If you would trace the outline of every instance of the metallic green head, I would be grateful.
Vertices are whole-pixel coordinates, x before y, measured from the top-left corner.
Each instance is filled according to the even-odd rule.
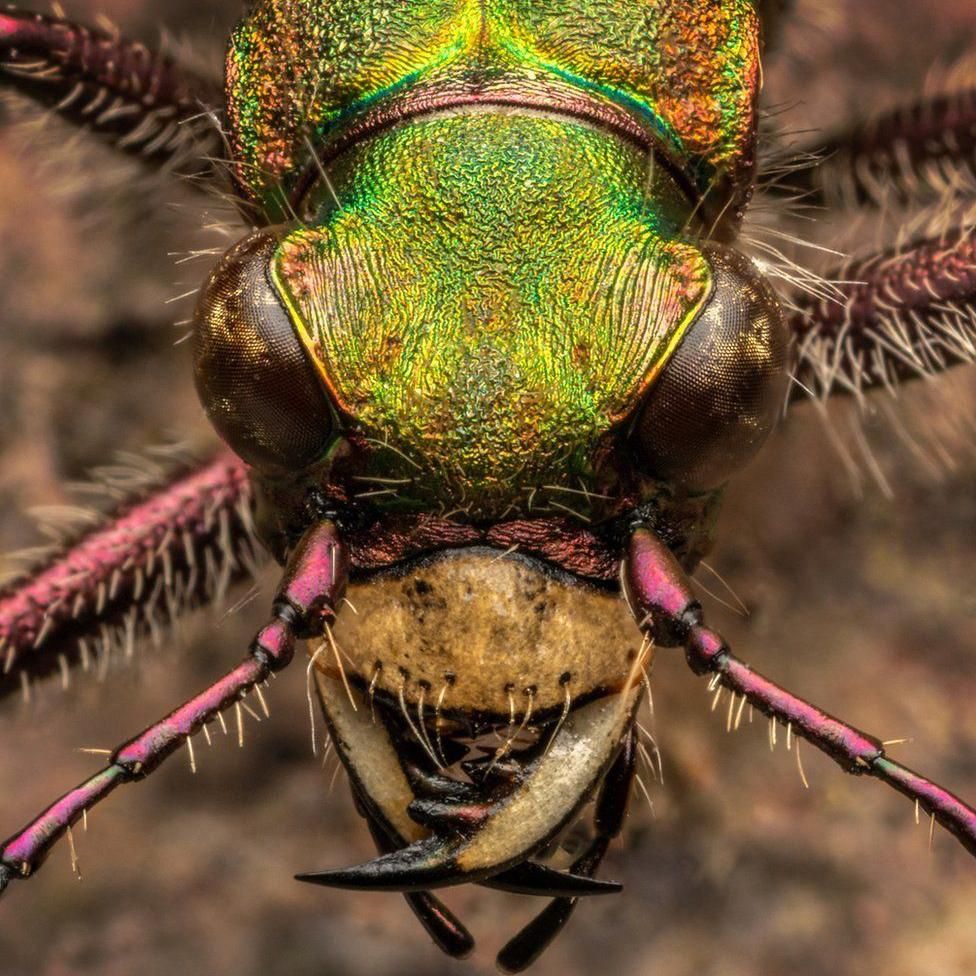
[[[693,492],[713,488],[763,439],[777,393],[764,379],[781,374],[785,355],[774,302],[752,268],[705,236],[731,237],[749,189],[759,60],[759,22],[751,2],[540,2],[436,0],[420,3],[264,0],[237,27],[228,57],[228,101],[239,185],[274,228],[224,261],[203,298],[198,323],[198,382],[212,419],[240,453],[274,480],[308,473],[373,506],[496,522],[546,503],[596,519],[645,501],[665,480]],[[691,386],[682,373],[670,385],[659,382],[681,349],[697,349]],[[239,301],[245,287],[265,316],[242,331]],[[718,440],[718,464],[701,466],[711,440]],[[725,388],[736,383],[749,389],[736,400]],[[250,398],[240,395],[243,376],[253,387]]]
[[[423,120],[385,133],[349,151],[331,167],[332,192],[321,193],[312,227],[291,233],[280,243],[273,274],[309,352],[342,415],[372,439],[395,444],[406,456],[395,474],[418,482],[409,496],[495,518],[547,485],[576,486],[593,475],[594,454],[603,437],[631,411],[708,293],[709,270],[698,250],[674,240],[688,212],[666,170],[648,175],[646,158],[600,131],[559,118],[467,112]]]

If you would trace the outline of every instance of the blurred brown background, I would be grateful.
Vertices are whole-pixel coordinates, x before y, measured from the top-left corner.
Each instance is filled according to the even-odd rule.
[[[771,756],[764,723],[727,736],[723,709],[710,715],[708,695],[679,659],[661,655],[655,675],[656,733],[664,757],[665,785],[649,784],[656,819],[638,796],[624,843],[613,848],[605,873],[626,883],[624,896],[587,903],[534,972],[691,976],[884,974],[893,976],[959,976],[976,972],[976,865],[948,835],[914,826],[911,804],[877,784],[844,776],[809,747],[802,753],[811,788],[806,791],[782,742]],[[383,974],[490,973],[494,952],[537,905],[474,888],[448,896],[482,943],[465,967],[440,958],[398,897],[336,893],[296,884],[293,873],[356,861],[372,853],[340,778],[333,793],[309,746],[301,667],[274,684],[271,721],[248,725],[245,750],[228,740],[197,746],[198,776],[177,756],[149,781],[121,791],[93,814],[89,833],[77,835],[84,882],[72,878],[67,849],[58,849],[37,879],[14,888],[0,906],[0,971],[6,976],[80,974]],[[900,411],[924,445],[925,458],[889,422],[867,419],[873,455],[888,476],[893,498],[863,473],[858,490],[812,408],[798,411],[731,492],[713,562],[753,611],[745,621],[710,603],[710,616],[748,660],[825,707],[884,738],[915,737],[893,753],[972,799],[976,793],[976,600],[973,565],[976,520],[976,372],[968,368],[933,390],[907,389]],[[0,140],[0,550],[38,544],[28,508],[71,501],[62,486],[119,451],[207,434],[191,388],[187,346],[175,345],[188,304],[165,302],[199,285],[208,263],[176,264],[187,250],[231,243],[200,226],[225,219],[180,190],[148,182],[138,168],[83,143],[52,119],[38,126],[18,105],[7,105]],[[51,798],[98,767],[79,747],[111,747],[200,688],[240,655],[265,606],[263,597],[230,616],[212,613],[191,621],[164,652],[147,650],[136,668],[43,691],[30,706],[5,707],[0,727],[0,834],[17,827]],[[798,0],[799,14],[767,60],[766,105],[786,130],[828,129],[919,92],[931,70],[976,51],[976,10],[970,0]],[[151,42],[164,27],[214,67],[240,4],[224,0],[153,4],[139,0],[76,0],[68,12],[89,19],[101,12]],[[857,454],[843,405],[832,422]],[[821,225],[809,232],[831,241],[841,230]]]

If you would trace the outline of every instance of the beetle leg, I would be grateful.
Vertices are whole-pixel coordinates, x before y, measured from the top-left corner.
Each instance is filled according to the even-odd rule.
[[[213,179],[217,172],[216,160],[224,154],[221,130],[208,111],[224,103],[219,85],[194,76],[171,60],[136,42],[60,18],[6,8],[0,15],[0,75],[16,89],[54,108],[59,115],[76,124],[89,127],[123,151],[140,157],[155,166],[200,179]]]
[[[813,201],[836,202],[848,206],[890,207],[894,203],[916,204],[940,200],[948,191],[976,193],[976,86],[932,96],[897,108],[851,130],[837,135],[814,151],[823,160],[818,166],[794,175],[791,184],[806,178],[814,195]]]
[[[972,363],[976,357],[976,229],[959,227],[936,238],[920,241],[903,248],[846,264],[828,277],[839,282],[828,297],[803,297],[789,324],[798,341],[798,361],[793,398],[802,398],[808,391],[823,398],[835,391],[858,394],[875,387],[891,387],[906,379],[929,376],[960,363]]]
[[[788,726],[792,731],[824,752],[849,773],[870,775],[882,780],[918,804],[976,856],[976,811],[949,791],[888,758],[881,741],[833,717],[768,680],[733,655],[722,637],[704,625],[701,608],[672,552],[650,531],[641,527],[633,533],[622,569],[625,593],[641,629],[660,644],[684,647],[689,666],[699,675],[712,674],[722,686],[739,695],[764,714]]]
[[[223,710],[236,703],[259,684],[292,661],[296,639],[318,634],[335,619],[335,610],[344,593],[348,571],[347,553],[332,522],[325,521],[312,526],[292,553],[274,602],[274,619],[259,631],[245,660],[216,683],[116,750],[106,768],[63,796],[0,847],[0,890],[13,878],[30,876],[40,865],[52,846],[91,808],[121,784],[147,777],[173,752]]]
[[[29,681],[79,665],[88,671],[99,654],[106,655],[117,634],[124,635],[127,654],[136,635],[157,629],[157,620],[220,598],[227,586],[251,572],[256,562],[251,525],[251,492],[245,465],[227,451],[172,476],[142,498],[127,498],[103,524],[96,526],[63,551],[0,590],[0,699],[12,694]]]
[[[595,817],[596,835],[570,869],[575,873],[591,876],[599,867],[609,847],[610,842],[620,834],[625,818],[636,768],[637,736],[636,730],[632,729],[604,781],[598,796]],[[531,966],[559,934],[568,922],[578,902],[578,898],[559,898],[552,902],[502,948],[497,957],[497,963],[500,970],[507,973],[519,973]]]

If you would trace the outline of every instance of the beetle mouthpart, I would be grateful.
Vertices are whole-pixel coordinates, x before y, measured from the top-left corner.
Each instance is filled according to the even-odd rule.
[[[508,783],[473,796],[470,784],[458,783],[458,794],[433,804],[418,800],[402,759],[379,712],[374,722],[368,708],[356,708],[340,680],[318,671],[316,679],[324,713],[337,749],[366,812],[401,848],[352,868],[297,876],[299,880],[340,888],[412,892],[473,882],[519,892],[564,897],[617,892],[621,886],[555,870],[526,860],[547,844],[573,819],[610,766],[633,719],[640,696],[640,685],[630,680],[621,692],[604,696],[572,710],[550,738],[538,743],[525,762],[512,761],[515,770]]]
[[[451,877],[451,872],[457,871],[444,840],[435,836],[354,867],[296,875],[296,880],[341,889],[410,893],[476,881],[476,877],[466,876]],[[622,885],[567,872],[559,872],[540,864],[527,861],[484,880],[499,881],[491,887],[511,893],[552,898],[576,898],[590,895],[615,894],[622,890]]]
[[[478,547],[444,551],[352,585],[349,594],[359,613],[341,615],[334,630],[351,680],[370,687],[378,700],[385,700],[416,716],[417,710],[465,719],[473,714],[528,724],[562,713],[568,693],[574,703],[621,689],[643,647],[628,610],[619,593],[590,584],[523,554]],[[324,653],[315,661],[319,670],[333,670],[333,653]]]

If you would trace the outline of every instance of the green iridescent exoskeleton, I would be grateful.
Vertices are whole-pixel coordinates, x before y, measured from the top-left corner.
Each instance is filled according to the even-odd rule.
[[[743,176],[751,169],[759,42],[758,18],[750,2],[460,2],[310,2],[263,0],[234,33],[228,60],[228,100],[239,183],[272,220],[287,223],[273,265],[274,282],[346,429],[396,448],[368,472],[393,484],[376,501],[465,512],[476,518],[501,518],[550,485],[600,491],[600,450],[631,416],[710,294],[711,267],[695,237],[742,206]]]
[[[332,170],[337,202],[324,201],[325,213],[310,230],[292,233],[281,246],[277,273],[281,289],[295,305],[295,318],[340,407],[378,438],[390,440],[425,470],[424,488],[453,505],[475,503],[480,513],[499,515],[513,495],[588,473],[594,444],[628,409],[705,293],[708,272],[691,248],[667,240],[679,229],[681,208],[671,187],[643,214],[646,161],[635,151],[620,152],[609,136],[551,119],[480,114],[435,119],[394,130],[347,154]]]
[[[281,207],[280,186],[289,189],[308,155],[308,140],[321,141],[360,112],[384,100],[406,101],[440,85],[456,93],[536,86],[553,106],[556,93],[569,89],[607,99],[626,108],[694,166],[704,185],[726,173],[738,180],[751,168],[755,134],[755,99],[761,75],[759,17],[750,0],[346,0],[259,0],[232,36],[227,64],[227,91],[232,141],[242,186],[272,210]]]

